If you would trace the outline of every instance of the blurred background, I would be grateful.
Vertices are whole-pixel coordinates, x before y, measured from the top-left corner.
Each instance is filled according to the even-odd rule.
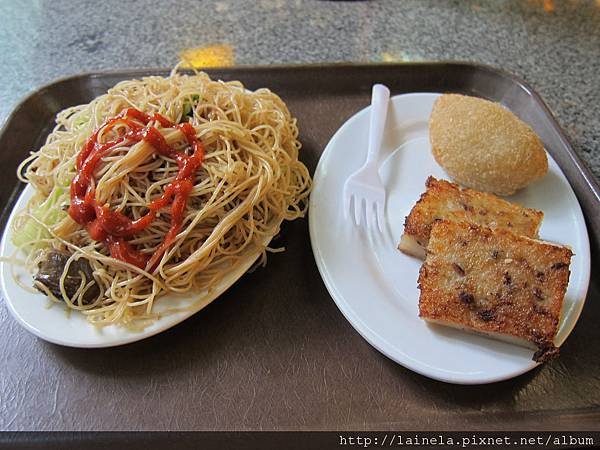
[[[181,61],[200,67],[257,64],[293,64],[339,62],[388,62],[450,60],[474,61],[505,69],[525,79],[538,91],[557,117],[578,152],[589,165],[596,177],[600,177],[600,0],[491,0],[453,1],[417,0],[325,1],[309,0],[129,1],[82,1],[0,0],[0,124],[27,93],[57,78],[85,72],[109,69],[171,67]]]

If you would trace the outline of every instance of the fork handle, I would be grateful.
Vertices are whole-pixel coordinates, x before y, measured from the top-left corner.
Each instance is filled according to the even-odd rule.
[[[367,163],[376,162],[378,158],[382,142],[390,95],[389,89],[385,86],[381,84],[375,84],[372,89],[372,94],[370,118],[370,125],[368,141]]]

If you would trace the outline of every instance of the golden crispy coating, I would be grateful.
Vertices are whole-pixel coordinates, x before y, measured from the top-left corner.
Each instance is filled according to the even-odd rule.
[[[455,222],[468,222],[495,228],[505,228],[519,235],[536,238],[544,214],[539,211],[508,202],[493,195],[466,188],[461,188],[456,184],[443,180],[438,180],[430,176],[426,182],[426,191],[421,196],[405,220],[404,231],[399,247],[401,251],[424,259],[432,224],[439,220],[447,220]]]
[[[454,94],[447,94],[439,97],[434,104],[429,123],[430,141],[435,159],[454,180],[466,186],[500,195],[510,195],[546,174],[548,169],[547,156],[540,139],[532,129],[507,109],[496,103],[473,97]]]
[[[569,268],[572,252],[568,248],[516,235],[505,230],[495,230],[471,224],[440,221],[433,225],[427,250],[427,258],[419,273],[419,287],[421,291],[419,302],[419,316],[425,320],[481,333],[539,350],[535,355],[538,361],[557,352],[552,342],[558,329],[563,301],[569,278]]]

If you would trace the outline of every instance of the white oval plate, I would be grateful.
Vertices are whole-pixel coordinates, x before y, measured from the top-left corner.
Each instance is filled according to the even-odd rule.
[[[309,226],[312,246],[318,268],[330,294],[343,314],[356,330],[374,347],[393,360],[418,373],[441,381],[463,384],[479,384],[499,381],[519,375],[537,366],[532,360],[532,351],[502,342],[440,326],[428,325],[418,317],[418,298],[417,279],[421,261],[400,252],[396,248],[403,230],[404,219],[423,191],[426,178],[430,175],[444,179],[450,179],[432,157],[429,144],[428,121],[434,101],[439,94],[416,93],[393,97],[389,108],[382,151],[380,173],[387,192],[384,234],[371,236],[364,230],[345,220],[342,209],[342,188],[347,177],[362,165],[366,157],[369,109],[362,110],[346,122],[331,139],[320,160],[315,175],[309,210]],[[576,197],[566,178],[554,160],[549,156],[549,173],[541,180],[527,187],[509,200],[544,211],[544,218],[540,232],[541,239],[569,245],[575,254],[572,260],[570,279],[556,344],[562,344],[575,325],[585,301],[590,275],[590,258],[589,241],[583,215]]]
[[[163,316],[139,332],[115,325],[96,327],[90,324],[83,315],[74,311],[68,312],[65,306],[49,302],[46,296],[40,293],[32,293],[24,289],[15,281],[16,276],[24,286],[32,286],[32,275],[22,267],[0,261],[0,277],[3,294],[9,310],[18,322],[35,335],[47,341],[70,347],[91,348],[109,347],[121,345],[141,340],[171,328],[199,311],[213,301],[233,284],[250,268],[260,255],[260,251],[252,251],[243,256],[236,265],[214,288],[211,292],[199,292],[182,295],[167,295],[156,300],[153,311],[160,312],[172,308],[187,308],[183,310]],[[34,192],[32,187],[28,185],[19,198],[8,220],[0,246],[0,257],[10,257],[16,251],[10,239],[11,227],[17,213],[24,208]]]

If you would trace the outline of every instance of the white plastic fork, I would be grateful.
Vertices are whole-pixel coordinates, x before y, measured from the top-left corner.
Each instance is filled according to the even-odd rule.
[[[360,227],[363,210],[367,229],[372,229],[375,221],[380,232],[383,232],[383,214],[385,205],[386,193],[378,171],[378,158],[382,142],[390,94],[389,88],[381,84],[375,84],[372,89],[372,94],[367,154],[366,161],[362,167],[348,178],[344,185],[344,214],[347,220],[351,212],[352,202],[354,207],[353,215],[356,225]]]

